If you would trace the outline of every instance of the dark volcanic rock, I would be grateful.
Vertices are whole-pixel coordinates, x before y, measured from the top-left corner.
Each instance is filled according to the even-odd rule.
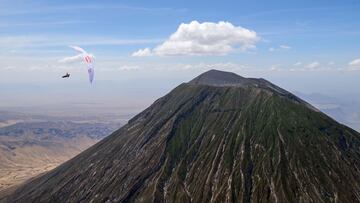
[[[240,76],[234,73],[227,72],[215,70],[210,70],[200,75],[189,82],[191,84],[207,85],[216,86],[240,86],[245,85],[251,83],[251,79],[248,79]]]
[[[229,73],[212,70],[187,83],[182,84],[129,121],[129,123],[86,151],[52,171],[21,186],[12,193],[3,196],[1,200],[5,202],[337,202],[360,202],[360,135],[355,131],[338,123],[286,91],[262,79],[248,79]]]

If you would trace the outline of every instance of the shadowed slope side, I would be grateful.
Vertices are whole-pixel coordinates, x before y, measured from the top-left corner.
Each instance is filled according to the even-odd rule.
[[[190,82],[179,86],[128,122],[128,124],[78,156],[50,172],[21,186],[12,194],[3,194],[1,200],[5,202],[151,202],[326,202],[332,201],[347,202],[360,202],[360,135],[355,131],[336,122],[325,115],[310,108],[299,99],[266,87],[259,86],[196,84]]]

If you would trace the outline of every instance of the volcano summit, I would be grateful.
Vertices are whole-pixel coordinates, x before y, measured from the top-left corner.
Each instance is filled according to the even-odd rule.
[[[360,137],[359,133],[335,121],[296,96],[263,79],[243,78],[233,73],[211,70],[197,77],[191,81],[180,85],[129,121],[126,125],[84,152],[53,170],[20,186],[13,191],[2,194],[0,200],[4,202],[360,202]]]

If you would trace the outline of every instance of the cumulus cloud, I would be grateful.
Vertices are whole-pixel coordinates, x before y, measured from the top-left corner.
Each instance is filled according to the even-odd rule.
[[[348,65],[350,70],[360,70],[360,58],[356,59],[355,59],[351,61],[350,61]]]
[[[239,49],[243,51],[254,48],[259,39],[256,32],[239,26],[235,26],[229,22],[224,22],[222,21],[217,23],[209,22],[200,23],[197,21],[193,21],[187,24],[183,23],[178,27],[177,31],[170,36],[166,41],[152,49],[148,48],[138,50],[131,55],[136,56],[142,56],[157,55],[161,56],[178,55],[225,55],[236,49]]]

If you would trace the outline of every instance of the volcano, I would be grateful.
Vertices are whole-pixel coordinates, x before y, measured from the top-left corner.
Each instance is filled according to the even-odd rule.
[[[264,79],[245,78],[232,73],[213,70],[204,73],[187,83],[183,83],[130,120],[127,124],[109,136],[80,154],[51,171],[1,195],[0,200],[4,202],[360,202],[360,134],[334,120],[299,98]]]

